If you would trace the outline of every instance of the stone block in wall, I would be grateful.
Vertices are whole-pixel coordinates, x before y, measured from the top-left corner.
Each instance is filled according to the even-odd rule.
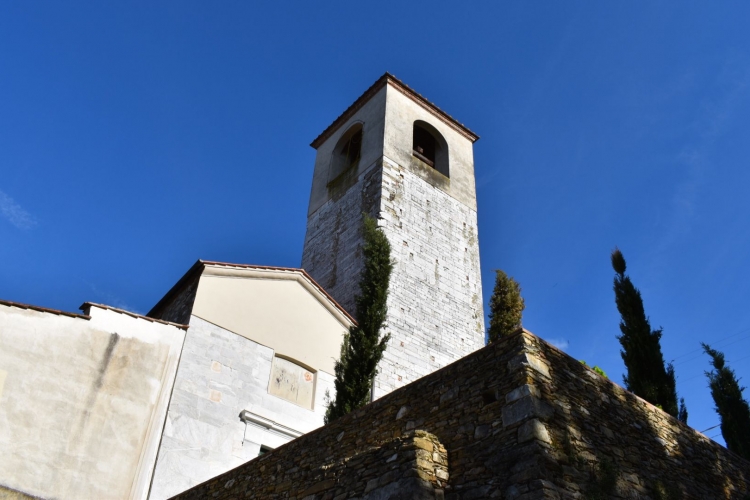
[[[549,367],[535,355],[527,352],[524,352],[515,357],[510,361],[508,363],[508,369],[512,371],[515,370],[524,369],[528,367],[548,378],[550,378]]]
[[[550,405],[533,395],[529,395],[521,398],[503,407],[502,414],[503,426],[507,427],[530,418],[536,418],[544,420],[548,419],[554,414],[554,410]]]
[[[519,427],[518,434],[518,442],[525,442],[534,439],[550,444],[551,443],[551,439],[544,423],[537,419],[532,419],[527,421]]]

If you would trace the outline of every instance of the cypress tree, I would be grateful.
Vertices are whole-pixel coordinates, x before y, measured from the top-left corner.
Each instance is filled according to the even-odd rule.
[[[330,403],[325,416],[325,422],[329,423],[339,417],[367,404],[370,400],[372,381],[377,373],[377,365],[381,359],[391,334],[380,335],[387,313],[386,302],[390,277],[393,266],[390,256],[391,247],[384,233],[377,226],[376,220],[364,214],[363,227],[363,251],[364,267],[359,281],[360,292],[356,299],[356,317],[359,323],[350,327],[342,342],[340,358],[334,365],[336,397]]]
[[[493,293],[490,299],[489,326],[488,331],[489,343],[512,334],[522,325],[522,313],[525,307],[524,301],[521,295],[521,287],[514,279],[501,270],[496,270],[496,281]]]
[[[680,398],[680,404],[677,418],[682,422],[686,424],[687,424],[688,418],[688,413],[687,409],[685,405],[684,398]]]
[[[640,292],[632,283],[629,276],[625,275],[626,267],[625,259],[619,249],[615,249],[611,255],[612,266],[616,273],[614,280],[614,289],[617,308],[621,315],[620,329],[621,335],[617,337],[622,346],[621,355],[628,373],[623,377],[626,388],[647,401],[660,407],[670,415],[687,420],[687,411],[682,400],[682,409],[678,407],[674,369],[671,363],[665,365],[660,345],[662,329],[652,330],[648,319],[645,314]]]
[[[703,350],[710,356],[714,370],[705,373],[708,378],[712,396],[716,406],[716,412],[720,415],[722,433],[728,449],[749,460],[750,460],[750,405],[741,395],[745,388],[740,386],[733,371],[725,363],[724,354],[711,348],[708,344],[702,343]]]

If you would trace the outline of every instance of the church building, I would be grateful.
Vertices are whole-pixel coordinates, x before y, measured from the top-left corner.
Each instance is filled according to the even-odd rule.
[[[0,498],[112,498],[165,499],[189,489],[322,426],[328,398],[334,398],[334,367],[345,331],[357,321],[352,316],[362,263],[362,214],[374,216],[390,242],[394,261],[385,331],[392,335],[374,383],[372,399],[377,399],[484,347],[484,330],[473,157],[473,145],[478,136],[390,74],[385,74],[312,142],[316,152],[301,268],[295,269],[198,260],[145,316],[103,305],[84,303],[81,315],[0,300],[0,446]]]

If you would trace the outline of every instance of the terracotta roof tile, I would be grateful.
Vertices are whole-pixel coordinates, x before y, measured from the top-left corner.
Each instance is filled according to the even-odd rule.
[[[136,318],[148,321],[177,327],[178,328],[186,330],[190,326],[162,320],[134,313],[126,310],[92,302],[85,302],[78,308],[84,311],[90,307],[97,307],[102,309],[109,310],[130,316]]]
[[[345,122],[352,116],[373,96],[385,85],[390,84],[415,101],[420,104],[426,109],[473,142],[478,140],[479,136],[428,100],[391,74],[387,72],[369,88],[311,143],[311,146],[316,149],[321,145]]]
[[[37,311],[76,318],[90,320],[90,316],[82,314],[74,313],[53,309],[32,305],[14,302],[10,301],[0,300],[0,305],[2,305],[24,309],[28,309]]]

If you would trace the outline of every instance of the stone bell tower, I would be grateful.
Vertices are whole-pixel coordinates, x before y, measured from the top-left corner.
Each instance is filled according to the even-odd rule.
[[[484,345],[484,322],[478,242],[473,146],[478,136],[387,72],[310,144],[317,150],[302,261],[302,267],[346,309],[353,314],[362,264],[362,212],[375,216],[392,246],[392,257],[395,262],[390,284],[386,330],[392,336],[380,365],[374,388],[376,398],[449,364]]]

